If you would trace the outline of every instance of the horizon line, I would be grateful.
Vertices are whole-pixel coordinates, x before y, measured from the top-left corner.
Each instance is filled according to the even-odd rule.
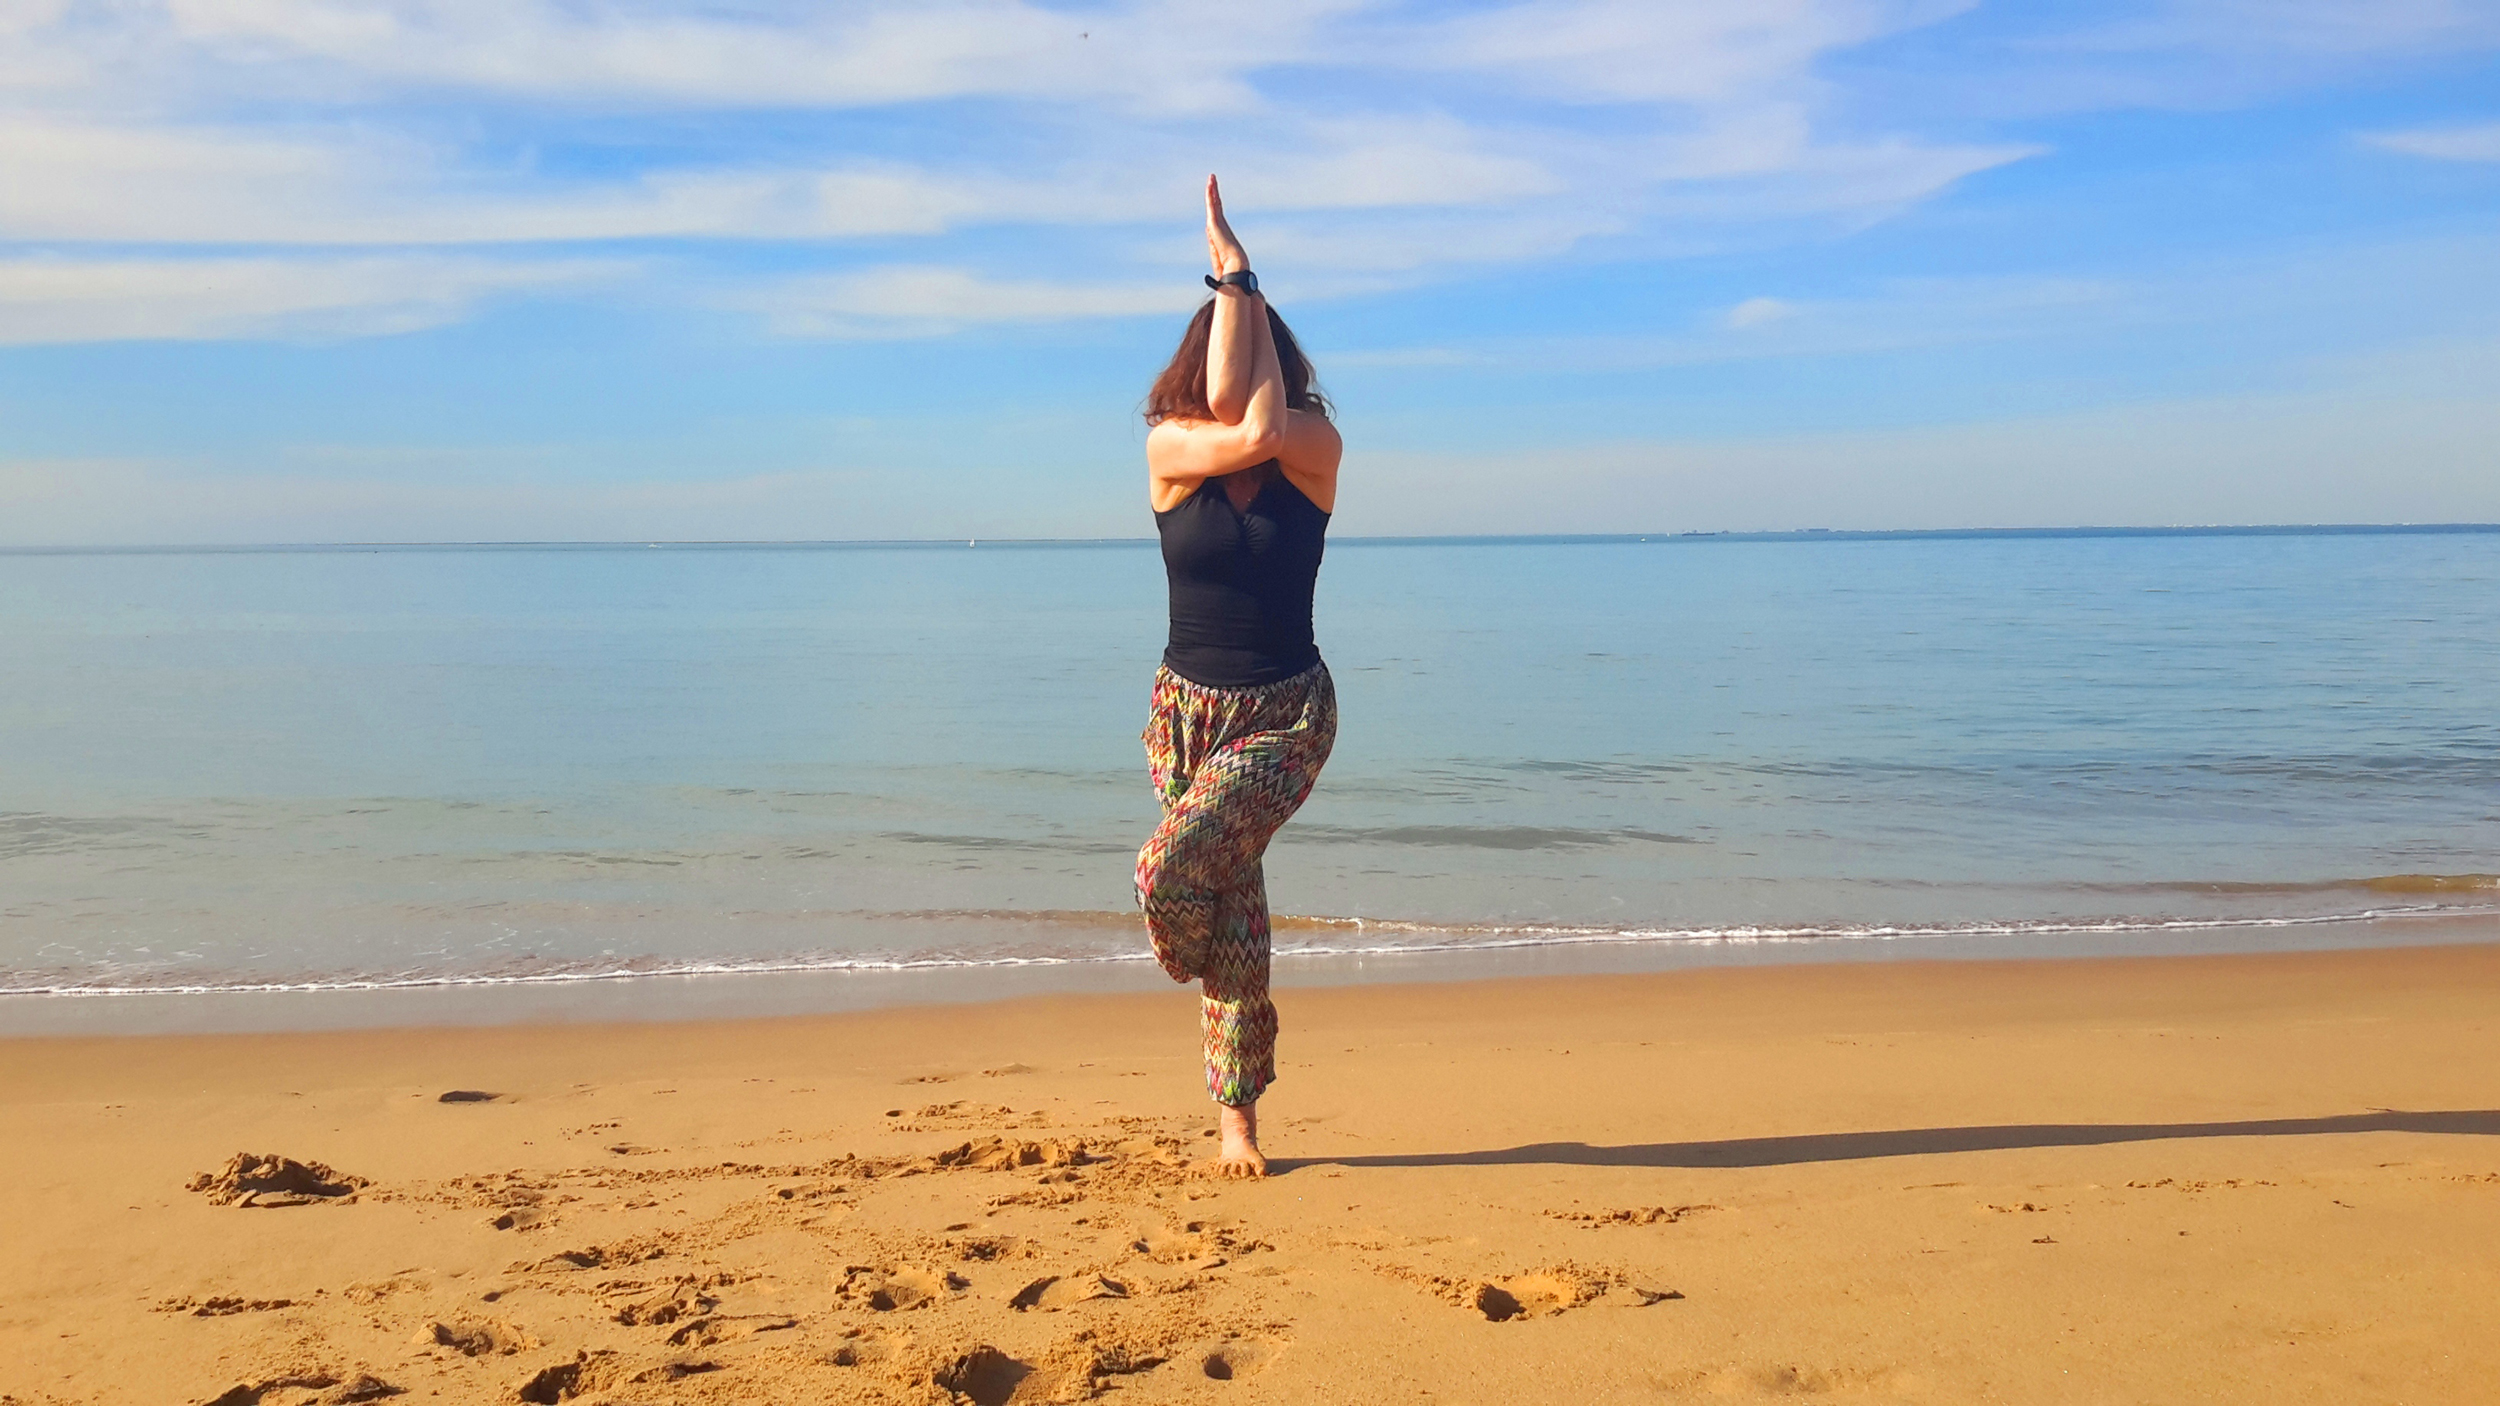
[[[2435,523],[2338,523],[2016,526],[1875,529],[1855,528],[1732,529],[1602,533],[1365,535],[1335,538],[1335,545],[1610,544],[1752,541],[1836,541],[2174,536],[2435,535],[2500,533],[2500,522],[2439,522]],[[953,536],[839,539],[696,538],[436,539],[207,543],[121,543],[0,545],[0,555],[79,555],[418,550],[809,549],[844,548],[1071,547],[1151,545],[1158,540],[1150,536],[1028,538]]]

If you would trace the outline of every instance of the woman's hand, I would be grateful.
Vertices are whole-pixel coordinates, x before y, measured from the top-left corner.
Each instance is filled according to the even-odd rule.
[[[1210,174],[1205,191],[1206,213],[1206,233],[1214,275],[1218,277],[1248,269],[1249,264],[1246,253],[1225,218],[1221,196],[1216,177]]]

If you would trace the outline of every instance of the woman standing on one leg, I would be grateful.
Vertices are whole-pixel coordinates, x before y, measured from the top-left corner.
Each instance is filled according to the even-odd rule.
[[[1271,837],[1306,798],[1333,745],[1337,715],[1332,682],[1314,642],[1311,605],[1343,447],[1297,342],[1263,299],[1210,176],[1205,194],[1214,297],[1199,310],[1147,399],[1149,481],[1170,589],[1170,640],[1155,681],[1144,743],[1165,818],[1139,855],[1136,884],[1156,956],[1175,981],[1200,980],[1208,1085],[1219,1106],[1219,1169],[1230,1176],[1262,1176],[1267,1165],[1257,1146],[1255,1103],[1274,1077],[1275,1010],[1269,996],[1269,923],[1261,860]]]

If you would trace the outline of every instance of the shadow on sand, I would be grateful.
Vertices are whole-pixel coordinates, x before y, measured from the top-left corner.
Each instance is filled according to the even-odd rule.
[[[2346,1133],[2391,1132],[2500,1136],[2500,1110],[2406,1112],[2381,1109],[2367,1113],[2313,1118],[2165,1124],[2039,1124],[1888,1130],[1713,1141],[1600,1146],[1566,1141],[1483,1151],[1274,1160],[1272,1174],[1313,1166],[1408,1168],[1545,1164],[1562,1165],[1679,1168],[1741,1168],[2023,1148],[2075,1147],[2188,1138],[2272,1137]]]

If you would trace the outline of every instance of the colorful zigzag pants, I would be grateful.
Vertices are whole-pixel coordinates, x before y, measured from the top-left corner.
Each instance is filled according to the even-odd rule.
[[[1323,663],[1293,678],[1251,689],[1204,687],[1159,668],[1143,743],[1165,817],[1139,854],[1135,882],[1156,958],[1176,982],[1200,981],[1208,1088],[1217,1101],[1238,1107],[1254,1103],[1273,1080],[1277,1015],[1269,993],[1270,923],[1261,861],[1270,839],[1307,798],[1333,746],[1337,724],[1333,683]]]

